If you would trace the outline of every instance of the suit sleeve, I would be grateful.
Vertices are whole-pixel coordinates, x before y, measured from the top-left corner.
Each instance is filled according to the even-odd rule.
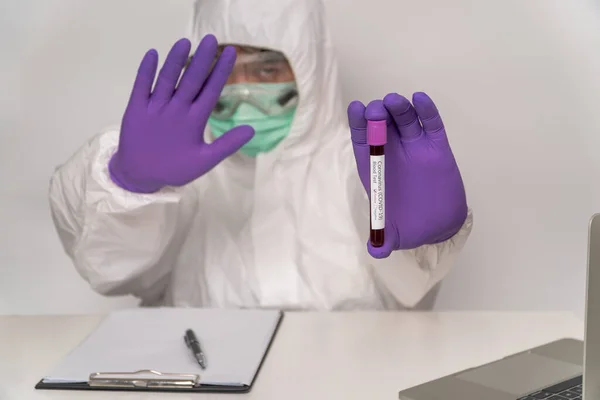
[[[63,247],[78,272],[89,284],[94,291],[107,296],[133,295],[148,303],[156,302],[163,295],[173,266],[176,262],[179,250],[198,208],[198,193],[196,187],[166,188],[154,194],[138,194],[127,191],[114,184],[109,176],[107,165],[118,144],[119,131],[112,130],[96,135],[63,164],[56,168],[50,180],[49,199],[51,213],[55,227]]]

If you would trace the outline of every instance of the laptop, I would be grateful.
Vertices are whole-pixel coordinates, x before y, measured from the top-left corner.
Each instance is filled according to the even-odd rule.
[[[584,341],[567,338],[548,343],[504,358],[493,362],[469,369],[400,391],[399,398],[405,400],[544,400],[600,400],[600,214],[594,214],[591,219],[589,226]]]

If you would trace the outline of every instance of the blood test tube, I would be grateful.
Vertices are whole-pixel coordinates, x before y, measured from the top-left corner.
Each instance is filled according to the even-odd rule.
[[[373,247],[381,247],[384,242],[385,214],[385,155],[384,148],[387,141],[387,129],[385,120],[367,120],[367,141],[370,151],[370,242]]]

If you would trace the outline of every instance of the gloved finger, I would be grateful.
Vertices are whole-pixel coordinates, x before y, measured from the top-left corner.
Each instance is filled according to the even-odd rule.
[[[430,97],[426,94],[422,92],[413,93],[413,103],[417,113],[418,114],[426,134],[435,134],[440,132],[444,129],[444,125],[440,115],[436,106]]]
[[[367,121],[365,118],[365,112],[366,108],[362,102],[357,100],[350,103],[347,109],[348,122],[350,129],[351,139],[354,144],[366,144],[367,140],[366,131]]]
[[[193,107],[193,112],[197,113],[205,117],[213,110],[226,83],[233,69],[236,59],[236,52],[235,48],[231,46],[227,46],[222,52],[219,58],[213,68],[209,76],[201,93],[195,101]]]
[[[255,132],[251,126],[247,125],[242,125],[234,128],[214,140],[208,147],[212,158],[213,156],[215,165],[239,150],[244,145],[251,140]]]
[[[389,93],[383,100],[383,104],[393,119],[398,129],[402,140],[409,140],[414,139],[420,136],[422,132],[422,129],[416,110],[407,98],[396,93]]]
[[[187,60],[191,46],[190,40],[184,38],[176,42],[170,50],[162,67],[159,73],[154,91],[152,97],[152,103],[160,106],[170,101],[172,95],[175,89],[183,68]]]
[[[377,259],[381,259],[389,257],[393,250],[393,241],[387,238],[387,232],[385,233],[383,246],[379,247],[373,247],[369,240],[367,244],[367,249],[369,253],[372,257]]]
[[[373,100],[367,105],[365,113],[365,118],[368,120],[386,120],[388,125],[392,120],[390,115],[384,105],[382,100]]]
[[[218,44],[214,35],[206,35],[199,43],[188,67],[184,72],[174,97],[190,103],[195,99],[207,78],[214,60],[217,53]]]
[[[139,66],[134,84],[130,96],[130,104],[133,104],[146,106],[151,94],[153,84],[157,69],[158,61],[158,54],[155,49],[150,49],[144,56]]]

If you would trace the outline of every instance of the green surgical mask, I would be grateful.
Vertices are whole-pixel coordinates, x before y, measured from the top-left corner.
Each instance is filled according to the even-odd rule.
[[[260,153],[269,152],[279,144],[289,133],[296,109],[295,106],[285,109],[281,109],[271,115],[267,114],[247,101],[243,101],[238,104],[232,115],[226,118],[218,118],[214,115],[210,116],[208,122],[211,132],[216,137],[220,137],[226,132],[239,125],[249,125],[253,127],[255,131],[254,137],[241,148],[240,151],[250,157],[255,157]],[[269,84],[269,90],[280,91],[294,85],[286,82],[282,84]],[[274,104],[278,99],[274,95],[272,99],[263,97],[259,99],[262,104],[272,101]],[[254,86],[260,86],[264,88],[265,84],[244,84],[251,92],[255,90]]]

